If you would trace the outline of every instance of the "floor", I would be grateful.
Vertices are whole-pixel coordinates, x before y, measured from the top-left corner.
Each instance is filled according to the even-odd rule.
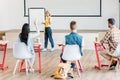
[[[12,50],[8,50],[7,52],[6,65],[10,66],[9,67],[8,69],[4,71],[0,70],[0,80],[54,80],[54,79],[50,77],[55,71],[57,66],[59,63],[60,57],[59,59],[60,51],[61,50],[56,50],[53,52],[48,52],[50,51],[42,53],[41,52],[42,57],[41,55],[42,61],[42,73],[40,73],[36,70],[38,69],[37,64],[38,66],[37,61],[37,56],[36,54],[36,59],[35,63],[34,68],[36,71],[34,73],[30,73],[28,74],[30,75],[26,76],[25,72],[21,72],[17,71],[16,74],[17,75],[12,75],[13,69],[15,65],[16,60],[12,55]],[[81,78],[82,79],[78,78],[76,71],[75,73],[75,77],[74,80],[115,80],[120,80],[120,71],[109,71],[108,68],[103,68],[102,70],[98,70],[94,68],[95,64],[97,64],[96,58],[95,56],[95,52],[92,50],[85,50],[84,53],[84,55],[81,60],[84,70],[83,71],[81,74]],[[109,63],[107,61],[102,58],[101,57],[101,61],[105,63]],[[0,59],[2,59],[2,55],[3,55],[1,51],[0,53]],[[67,80],[73,80],[68,78]]]

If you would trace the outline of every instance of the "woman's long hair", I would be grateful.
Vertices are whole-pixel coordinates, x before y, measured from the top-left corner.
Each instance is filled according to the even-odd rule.
[[[30,31],[29,24],[27,23],[25,23],[22,28],[22,30],[20,34],[20,38],[21,42],[24,42],[27,46],[28,36]]]

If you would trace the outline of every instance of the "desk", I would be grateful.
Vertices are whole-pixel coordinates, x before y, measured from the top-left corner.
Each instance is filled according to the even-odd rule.
[[[103,44],[96,42],[94,42],[95,49],[97,61],[98,63],[99,64],[94,67],[100,70],[102,68],[100,67],[108,66],[110,65],[104,64],[102,64],[100,60],[99,54],[99,50],[100,51],[106,50],[105,46]]]
[[[0,65],[1,69],[4,70],[8,68],[8,66],[5,66],[5,62],[6,56],[7,47],[8,41],[0,41],[0,49],[1,47],[0,51],[3,51],[4,55],[3,56],[2,63]]]

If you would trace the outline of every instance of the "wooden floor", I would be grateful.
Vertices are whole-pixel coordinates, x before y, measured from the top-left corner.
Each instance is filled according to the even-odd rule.
[[[26,77],[25,72],[18,72],[17,70],[16,75],[12,75],[13,69],[15,65],[16,60],[14,58],[12,55],[12,50],[8,50],[7,53],[6,65],[10,66],[9,67],[8,69],[4,71],[0,70],[0,80],[54,80],[54,79],[50,77],[54,72],[55,71],[58,64],[59,64],[59,60],[60,50],[56,50],[55,52],[48,52],[42,53],[42,73],[40,73],[36,71],[35,71],[34,75],[33,73],[31,73],[27,76]],[[107,68],[104,68],[101,70],[94,69],[94,65],[97,64],[96,60],[95,53],[94,51],[86,50],[84,51],[84,55],[81,60],[84,70],[81,74],[81,79],[80,79],[77,77],[77,73],[75,71],[75,76],[74,80],[116,80],[120,80],[120,71],[108,71]],[[37,69],[37,57],[35,63],[34,68]],[[1,59],[3,54],[0,51],[0,59]],[[103,59],[102,58],[102,62],[106,63],[108,62]],[[71,79],[66,79],[69,80],[73,80]]]

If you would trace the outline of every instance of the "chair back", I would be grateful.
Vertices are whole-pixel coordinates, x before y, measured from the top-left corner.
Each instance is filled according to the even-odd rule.
[[[13,55],[15,58],[22,59],[27,59],[32,57],[32,56],[29,52],[25,43],[21,42],[15,42],[13,45]]]
[[[80,55],[80,49],[78,45],[66,45],[64,49],[64,53],[69,53],[70,54],[75,53],[79,53]]]
[[[80,49],[78,45],[66,45],[64,48],[63,54],[62,58],[65,60],[73,61],[74,60],[79,60],[81,56],[80,51]]]

